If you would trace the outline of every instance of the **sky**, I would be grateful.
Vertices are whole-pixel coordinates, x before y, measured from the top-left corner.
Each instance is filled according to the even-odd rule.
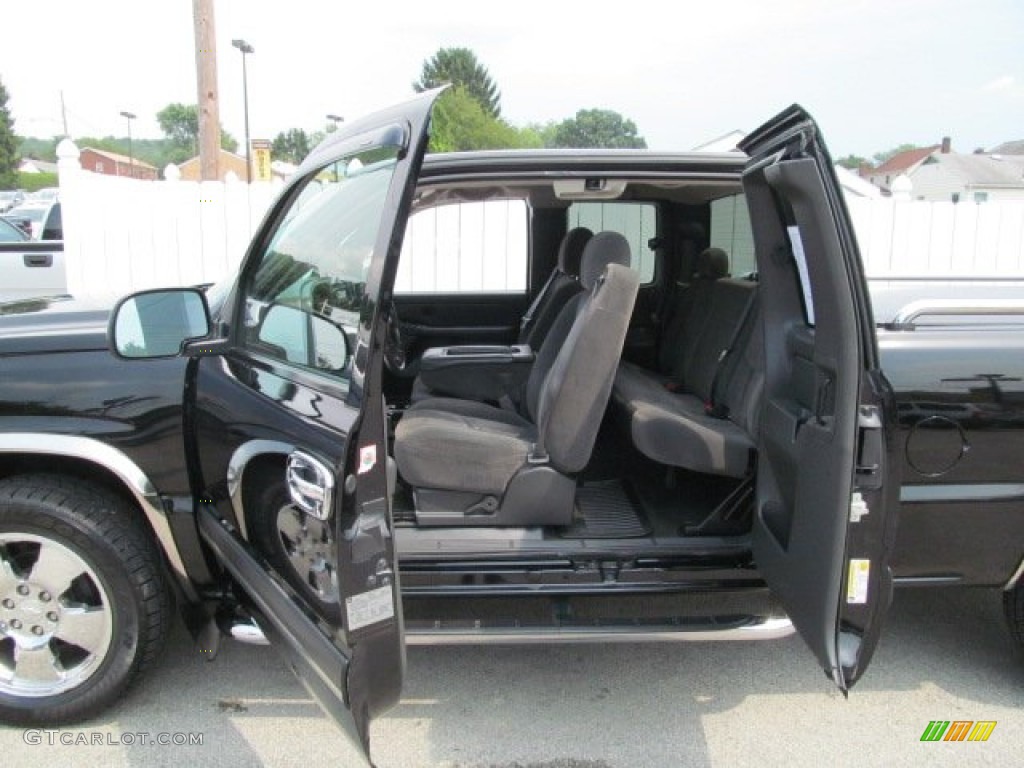
[[[502,116],[515,125],[561,120],[584,108],[614,109],[634,121],[652,149],[685,150],[735,129],[749,131],[791,103],[800,103],[818,120],[833,155],[870,155],[902,143],[933,144],[950,135],[954,150],[967,152],[1024,137],[1024,2],[1017,0],[715,0],[710,2],[634,0],[620,5],[558,0],[508,2],[395,0],[382,5],[321,0],[214,0],[221,122],[238,140],[244,136],[241,57],[230,40],[243,37],[256,49],[248,58],[251,137],[270,139],[286,129],[323,130],[328,113],[354,118],[408,97],[424,61],[441,47],[470,47],[501,89]],[[123,110],[135,113],[132,136],[159,138],[155,113],[170,102],[196,103],[192,3],[187,0],[34,0],[6,10],[0,48],[0,74],[19,135],[50,137],[61,133],[61,91],[71,136],[127,135]]]

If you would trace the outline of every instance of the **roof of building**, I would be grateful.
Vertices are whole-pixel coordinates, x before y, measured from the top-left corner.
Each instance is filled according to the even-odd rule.
[[[1024,155],[1024,139],[1005,142],[989,150],[988,154],[1017,155]]]
[[[871,171],[871,175],[897,175],[908,171],[916,167],[927,158],[941,149],[941,145],[933,145],[904,151],[892,156],[887,161]]]
[[[845,193],[851,194],[858,197],[876,198],[882,195],[880,188],[863,179],[856,173],[836,163],[835,168],[838,180]]]
[[[244,168],[245,161],[245,157],[237,154],[221,147],[219,153],[220,157],[228,156],[242,163]],[[179,169],[188,166],[200,163],[200,156],[196,155],[178,164]]]
[[[984,154],[936,153],[926,160],[925,166],[938,164],[945,170],[954,175],[970,186],[1024,188],[1024,155],[1000,155]]]
[[[57,173],[58,169],[57,163],[45,161],[29,157],[25,157],[21,162],[19,166],[19,170],[27,172],[32,172],[31,168],[34,168],[36,172],[43,173]]]
[[[89,151],[116,162],[133,164],[140,167],[156,170],[155,167],[143,161],[138,158],[134,158],[111,151],[87,146],[83,146],[80,151]]]

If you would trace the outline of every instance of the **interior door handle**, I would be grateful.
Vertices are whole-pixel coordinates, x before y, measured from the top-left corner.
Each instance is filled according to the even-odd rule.
[[[334,477],[329,468],[316,458],[300,451],[295,451],[289,456],[286,471],[286,481],[292,502],[302,511],[320,520],[328,520],[333,509]]]

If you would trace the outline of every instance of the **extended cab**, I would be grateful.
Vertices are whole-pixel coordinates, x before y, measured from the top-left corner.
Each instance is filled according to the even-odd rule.
[[[317,699],[368,754],[370,721],[399,700],[406,642],[449,643],[746,639],[800,632],[817,663],[844,693],[863,675],[878,640],[894,582],[1000,584],[1020,637],[1021,490],[1021,333],[1001,324],[1020,312],[1008,301],[992,326],[925,330],[923,306],[878,335],[851,225],[826,150],[811,118],[794,106],[747,138],[741,152],[720,155],[549,151],[425,155],[433,91],[338,130],[308,158],[263,223],[236,278],[208,289],[173,289],[133,294],[114,309],[43,300],[4,307],[0,333],[0,717],[13,722],[55,722],[81,717],[114,699],[156,655],[170,619],[173,592],[204,651],[215,651],[221,632],[246,640],[271,639]],[[905,524],[895,550],[897,512]]]

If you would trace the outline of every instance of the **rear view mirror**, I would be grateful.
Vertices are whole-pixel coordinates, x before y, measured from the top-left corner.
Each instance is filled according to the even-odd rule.
[[[172,357],[179,354],[184,342],[208,336],[212,327],[204,294],[197,289],[168,289],[137,293],[124,298],[113,310],[108,331],[108,344],[116,356],[130,359]]]

